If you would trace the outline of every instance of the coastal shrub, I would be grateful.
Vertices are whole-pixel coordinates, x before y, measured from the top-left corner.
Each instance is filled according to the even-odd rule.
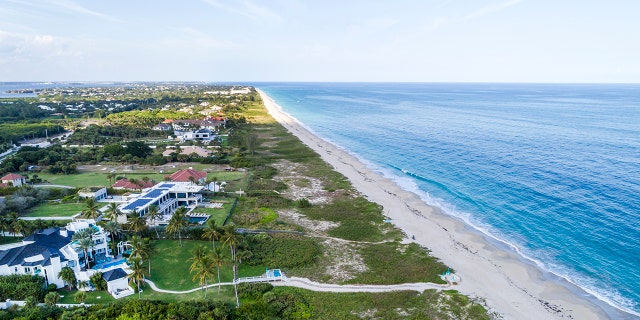
[[[321,254],[321,247],[314,239],[297,235],[287,234],[280,234],[273,236],[254,236],[250,250],[254,253],[250,261],[251,265],[263,265],[272,268],[289,268],[306,266],[315,263]]]
[[[446,283],[438,276],[447,271],[448,267],[436,258],[429,255],[427,250],[415,243],[405,244],[394,242],[371,244],[362,247],[361,253],[369,270],[359,274],[348,282],[353,283],[370,283],[391,284],[417,282],[423,282]]]
[[[296,201],[297,208],[308,208],[312,206],[311,202],[307,199],[306,198],[302,198]]]
[[[24,300],[28,297],[35,297],[39,302],[43,299],[46,292],[45,289],[45,279],[39,276],[25,275],[18,275],[14,274],[12,275],[0,276],[0,301],[6,301],[7,299],[16,300]]]
[[[259,208],[259,212],[261,216],[260,224],[266,224],[271,222],[277,219],[278,215],[274,210],[267,208]]]
[[[256,299],[261,298],[263,294],[272,290],[273,289],[273,285],[269,283],[264,283],[256,282],[254,283],[242,283],[238,284],[238,291],[239,297],[244,298],[249,298]]]

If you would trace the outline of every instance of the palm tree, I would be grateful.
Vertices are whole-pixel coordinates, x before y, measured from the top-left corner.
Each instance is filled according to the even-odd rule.
[[[212,240],[212,249],[215,250],[215,240],[221,239],[220,238],[221,234],[218,230],[215,219],[210,218],[207,222],[206,226],[202,235],[203,238]]]
[[[69,266],[62,268],[60,272],[58,273],[58,277],[68,284],[69,288],[69,291],[75,289],[77,280],[74,271]]]
[[[177,233],[180,241],[180,245],[182,248],[181,236],[181,232],[187,225],[186,215],[187,209],[186,207],[179,207],[172,216],[166,228],[167,232],[175,234]]]
[[[155,222],[162,214],[159,210],[158,206],[154,205],[149,205],[149,210],[146,216],[149,220],[151,223],[155,223]],[[158,240],[159,238],[159,234],[157,228],[157,226],[153,226],[156,233]]]
[[[231,254],[231,259],[233,263],[233,278],[234,288],[236,299],[237,307],[239,307],[239,302],[237,290],[237,259],[236,255],[237,249],[240,244],[242,240],[242,236],[238,233],[234,225],[229,225],[225,228],[225,232],[223,238],[225,244],[229,246]]]
[[[220,277],[220,268],[224,266],[226,262],[222,253],[222,247],[215,247],[212,256],[212,265],[216,267],[219,286],[218,289],[218,293],[220,293],[221,280]]]
[[[112,184],[113,184],[112,180],[116,177],[116,173],[108,173],[106,176],[109,181],[110,186]]]
[[[29,228],[26,221],[21,219],[17,219],[12,223],[12,227],[14,232],[14,236],[16,233],[20,233],[20,234],[25,237],[28,235],[27,232]]]
[[[143,283],[146,275],[146,271],[142,264],[140,257],[135,257],[129,260],[131,264],[130,266],[132,271],[128,276],[130,281],[128,282],[136,284],[138,290],[139,298],[141,300],[140,284]]]
[[[89,266],[88,253],[89,249],[93,247],[93,240],[90,238],[82,238],[78,240],[77,239],[77,243],[78,247],[82,249],[84,253],[85,257],[85,268],[89,270]]]
[[[136,210],[135,209],[129,214],[128,215],[128,222],[129,230],[134,232],[138,234],[139,235],[147,228],[146,224],[146,220],[140,216]]]
[[[147,238],[141,238],[137,236],[133,236],[129,241],[129,245],[131,246],[131,256],[140,258],[142,262],[148,261],[149,273],[151,272],[150,267],[151,245],[151,241]]]
[[[199,279],[199,283],[202,288],[205,288],[205,298],[206,298],[208,290],[206,287],[207,283],[207,279],[211,278],[213,271],[213,266],[211,256],[207,254],[207,252],[204,246],[200,245],[195,248],[193,258],[189,259],[193,261],[190,269],[190,273],[195,273],[193,280]]]
[[[91,197],[86,199],[86,207],[82,212],[82,216],[86,218],[92,219],[97,217],[98,216],[100,212],[98,208],[98,204],[94,198]]]
[[[113,242],[115,242],[116,236],[120,234],[122,230],[121,226],[115,221],[111,220],[113,221],[107,221],[103,226],[104,230],[110,233],[112,243]]]
[[[114,221],[117,221],[117,219],[122,213],[119,209],[117,204],[118,203],[112,202],[107,206],[107,210],[105,211],[104,218]]]

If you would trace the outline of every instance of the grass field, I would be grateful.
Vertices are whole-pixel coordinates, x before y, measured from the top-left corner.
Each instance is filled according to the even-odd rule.
[[[193,255],[194,248],[198,245],[204,245],[210,251],[213,244],[209,241],[203,241],[183,240],[183,247],[180,247],[179,241],[175,240],[159,240],[153,242],[154,248],[153,258],[151,260],[151,274],[149,278],[161,289],[174,290],[180,291],[193,289],[199,286],[197,281],[192,281],[193,275],[188,271],[191,264],[189,260]],[[265,267],[261,266],[249,266],[245,264],[241,264],[238,269],[239,277],[258,276],[264,273]],[[228,282],[232,281],[233,277],[232,269],[230,263],[221,269],[221,282]],[[224,248],[223,253],[229,254],[228,248]]]
[[[70,217],[76,214],[86,208],[86,203],[45,203],[37,206],[28,210],[25,216],[30,217]]]
[[[108,292],[104,291],[88,291],[87,294],[87,299],[85,300],[85,304],[90,304],[107,303],[115,301],[115,300]],[[61,298],[59,303],[64,304],[75,304],[77,303],[74,299],[75,294],[79,291],[72,291],[70,292],[65,289],[61,289],[57,291],[60,294]]]
[[[214,219],[216,222],[216,224],[221,227],[229,211],[232,204],[223,204],[225,205],[221,208],[205,208],[199,207],[195,209],[194,209],[193,213],[202,213],[211,215],[210,219]]]

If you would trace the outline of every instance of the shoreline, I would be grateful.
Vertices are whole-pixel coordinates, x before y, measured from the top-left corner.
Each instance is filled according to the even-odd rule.
[[[429,249],[433,255],[455,270],[462,280],[457,286],[451,287],[466,295],[484,299],[490,312],[497,312],[507,319],[608,319],[607,314],[598,306],[564,286],[548,279],[538,268],[525,262],[517,255],[499,247],[478,231],[473,230],[465,223],[442,213],[439,208],[428,205],[416,194],[403,189],[393,181],[372,170],[352,155],[317,136],[305,128],[296,120],[282,111],[280,107],[262,91],[257,89],[269,114],[289,131],[320,155],[323,160],[349,179],[354,188],[369,200],[382,205],[386,216],[410,238],[414,236],[417,243]]]

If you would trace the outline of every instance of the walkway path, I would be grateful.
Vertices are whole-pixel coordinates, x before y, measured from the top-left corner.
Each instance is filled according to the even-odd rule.
[[[33,184],[32,187],[51,187],[69,189],[75,189],[76,187],[64,185],[50,184]]]
[[[451,287],[450,283],[446,284],[424,283],[409,283],[390,285],[346,285],[322,283],[316,282],[305,278],[293,277],[289,277],[287,281],[275,281],[270,283],[275,286],[291,286],[318,292],[380,292],[403,291],[413,291],[424,292],[425,290],[434,289],[438,290]],[[173,294],[181,294],[190,293],[203,289],[197,288],[189,290],[183,291],[166,290],[158,288],[151,280],[145,280],[154,291]],[[206,288],[217,287],[219,283],[206,285]],[[232,281],[219,284],[223,286],[233,285]]]

